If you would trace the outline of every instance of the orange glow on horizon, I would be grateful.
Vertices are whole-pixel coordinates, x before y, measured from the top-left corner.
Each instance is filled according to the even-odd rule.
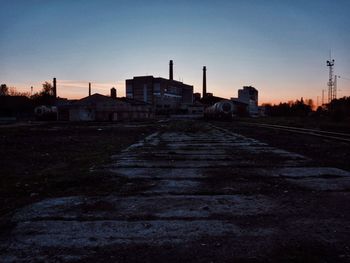
[[[104,82],[83,80],[63,80],[57,79],[57,93],[59,97],[70,99],[79,99],[88,96],[88,83],[91,82],[92,88],[92,94],[97,93],[104,95],[109,95],[112,87],[116,88],[118,97],[125,97],[125,80]],[[316,108],[318,99],[319,106],[322,102],[322,88],[315,87],[307,89],[309,91],[301,95],[294,94],[288,89],[274,88],[270,87],[267,89],[260,89],[256,87],[259,92],[259,105],[267,104],[276,105],[283,103],[287,103],[291,101],[301,100],[302,96],[304,100],[312,99]],[[30,92],[33,85],[33,94],[40,91],[42,88],[42,84],[46,81],[52,84],[52,80],[45,80],[40,82],[14,83],[5,83],[10,87],[15,87],[17,91],[24,92]],[[229,99],[233,97],[237,97],[239,87],[232,89],[228,92],[227,89],[209,88],[207,90],[217,96]],[[350,87],[343,87],[338,94],[339,98],[346,96],[350,96]],[[194,92],[198,92],[201,93],[201,83],[195,83],[194,88]],[[319,94],[314,94],[313,90],[320,91]],[[325,101],[327,100],[325,91]]]
[[[112,87],[116,87],[118,97],[122,97],[125,96],[125,81],[105,82],[85,81],[81,80],[77,81],[73,80],[61,80],[57,79],[57,93],[58,97],[70,99],[80,99],[84,97],[88,96],[88,92],[89,82],[91,82],[91,94],[98,93],[104,95],[109,95]],[[17,91],[24,92],[31,92],[31,87],[33,87],[33,94],[42,91],[42,84],[46,81],[52,84],[52,81],[45,80],[41,82],[21,83],[14,83],[6,84],[10,87],[15,87]]]

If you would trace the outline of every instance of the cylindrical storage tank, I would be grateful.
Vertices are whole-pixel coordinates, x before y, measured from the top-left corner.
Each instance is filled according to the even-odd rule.
[[[234,107],[233,103],[229,100],[224,100],[214,104],[214,105],[205,109],[205,117],[211,119],[231,119],[234,112]]]

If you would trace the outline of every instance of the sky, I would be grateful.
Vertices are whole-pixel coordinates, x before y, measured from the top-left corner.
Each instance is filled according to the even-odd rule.
[[[57,78],[58,92],[59,97],[78,98],[88,95],[88,82],[92,82],[92,93],[108,94],[111,87],[117,87],[118,96],[125,96],[125,80],[142,74],[168,78],[168,65],[171,58],[174,62],[174,78],[194,86],[195,92],[202,92],[202,67],[207,66],[207,90],[215,95],[228,98],[237,96],[238,89],[246,85],[252,85],[259,90],[259,103],[276,103],[304,98],[321,99],[322,89],[327,89],[328,71],[326,64],[330,51],[335,61],[335,74],[339,75],[338,84],[338,97],[350,96],[350,0],[238,0],[218,1],[197,0],[121,1],[93,0],[0,0],[0,82],[15,87],[20,91],[40,90],[43,82]]]

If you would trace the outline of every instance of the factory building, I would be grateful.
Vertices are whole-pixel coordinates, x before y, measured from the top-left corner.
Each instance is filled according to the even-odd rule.
[[[231,98],[232,101],[235,101],[247,104],[247,109],[249,116],[257,116],[259,115],[258,98],[258,90],[251,86],[244,86],[243,89],[239,89],[238,92],[238,98]]]
[[[131,120],[148,119],[154,117],[153,109],[146,103],[128,99],[124,98],[114,98],[102,95],[97,93],[90,96],[81,99],[69,105],[66,109],[68,111],[66,115],[64,112],[64,108],[60,108],[58,116],[58,120],[64,120],[68,117],[68,121],[112,121]]]
[[[207,69],[204,65],[203,70],[203,78],[202,97],[199,101],[204,105],[205,111],[205,117],[210,118],[220,118],[225,116],[225,118],[237,116],[259,116],[258,99],[258,91],[253,87],[249,86],[245,86],[238,91],[238,98],[231,98],[231,101],[224,98],[215,96],[211,93],[207,92],[207,82],[206,84],[207,76]]]
[[[58,98],[55,104],[57,120],[62,121],[113,121],[136,120],[141,120],[154,118],[154,108],[150,104],[132,99],[124,98],[117,98],[117,90],[113,87],[110,91],[110,96],[106,96],[96,93],[91,95],[91,83],[89,83],[89,94],[88,96],[78,100],[70,100]],[[43,117],[49,112],[50,108],[46,106],[42,106]]]
[[[132,99],[142,101],[151,104],[155,107],[157,112],[174,112],[184,105],[188,105],[192,104],[193,100],[193,86],[185,84],[179,81],[175,81],[173,78],[173,62],[174,61],[170,60],[169,67],[169,79],[162,78],[158,77],[156,78],[152,76],[145,76],[135,77],[131,79],[126,80],[126,97]]]
[[[199,100],[204,106],[205,107],[209,107],[220,101],[227,100],[224,98],[218,97],[213,95],[213,93],[211,93],[207,92],[207,85],[206,76],[206,72],[207,70],[205,65],[203,68],[203,73],[202,92],[202,98],[199,99]],[[195,94],[199,94],[195,96],[197,97],[201,95],[198,93]]]

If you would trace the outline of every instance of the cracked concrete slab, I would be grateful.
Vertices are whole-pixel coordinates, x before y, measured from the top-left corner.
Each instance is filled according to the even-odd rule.
[[[261,195],[210,195],[163,195],[161,196],[154,195],[150,196],[120,197],[113,196],[101,197],[87,197],[81,196],[50,199],[39,202],[24,208],[14,215],[13,222],[46,221],[50,220],[75,221],[110,220],[131,220],[137,217],[141,217],[151,219],[201,219],[217,217],[227,218],[226,219],[244,215],[259,215],[271,213],[273,209],[277,208],[275,201],[268,197]]]
[[[209,125],[203,124],[203,132],[156,132],[123,150],[120,154],[112,156],[111,163],[100,168],[111,173],[115,178],[127,180],[126,184],[120,187],[119,191],[105,196],[76,196],[48,199],[23,208],[16,212],[12,219],[15,226],[11,234],[11,239],[2,245],[4,252],[0,257],[1,262],[35,261],[37,258],[47,262],[48,251],[61,251],[60,260],[67,261],[83,260],[90,248],[113,246],[149,245],[160,246],[165,244],[173,246],[205,239],[236,239],[242,244],[249,244],[257,238],[273,241],[279,237],[282,230],[268,223],[281,215],[281,211],[288,214],[291,209],[285,209],[285,199],[276,198],[279,190],[286,196],[289,192],[279,186],[283,180],[284,187],[303,189],[307,188],[317,191],[349,191],[350,181],[349,173],[340,169],[308,166],[310,160],[304,156],[273,147],[255,140]],[[271,195],[261,194],[267,187]],[[133,186],[134,191],[128,192],[128,186]]]
[[[350,191],[350,178],[320,178],[316,178],[308,177],[310,178],[294,179],[286,179],[290,182],[309,189],[311,190],[324,191]]]
[[[270,167],[272,164],[266,163],[266,159],[260,160],[249,159],[217,160],[207,160],[203,159],[199,160],[196,159],[192,160],[181,160],[172,159],[168,160],[156,160],[151,162],[150,160],[119,160],[109,167],[114,168],[132,168],[136,167],[141,168],[185,168],[189,167],[202,168],[232,167],[240,166],[241,167],[250,167],[254,166],[261,167]],[[281,161],[275,162],[275,166],[294,166],[300,164],[294,161],[287,160],[285,161]]]
[[[283,168],[276,171],[277,176],[288,177],[296,178],[311,177],[350,177],[350,172],[345,171],[341,169],[329,167],[297,167],[293,168]]]
[[[73,249],[87,256],[89,249],[104,246],[140,244],[154,245],[179,244],[183,242],[192,242],[203,236],[214,237],[230,236],[232,238],[255,238],[262,237],[266,239],[277,231],[273,228],[268,228],[240,227],[230,221],[222,220],[174,220],[126,221],[114,221],[109,220],[91,221],[65,221],[58,220],[54,221],[45,221],[27,222],[19,223],[14,232],[16,242],[9,246],[9,250],[15,253],[6,253],[2,256],[3,262],[15,262],[22,259],[27,260],[26,253],[31,250],[32,253],[39,256],[43,254],[50,248],[60,248],[59,252],[68,249]]]
[[[174,179],[185,178],[189,179],[198,178],[202,178],[206,176],[202,174],[201,169],[197,168],[171,168],[173,169],[165,168],[139,168],[135,167],[121,168],[118,167],[112,168],[109,166],[109,170],[119,176],[130,178],[142,178],[165,179]]]

